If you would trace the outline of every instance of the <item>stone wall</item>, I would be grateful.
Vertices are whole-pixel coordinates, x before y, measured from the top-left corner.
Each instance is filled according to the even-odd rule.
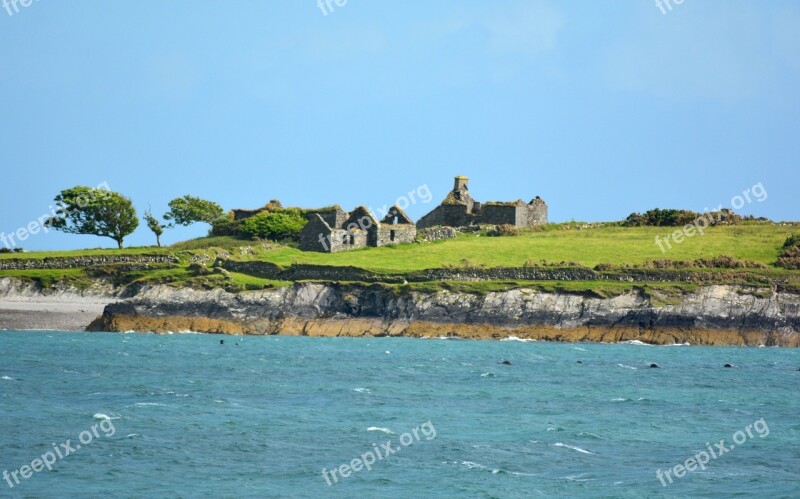
[[[475,203],[476,208],[471,214],[464,205],[441,205],[437,207],[418,221],[417,227],[421,229],[437,226],[464,227],[477,224],[496,225],[513,225],[519,227],[533,226],[547,223],[547,206],[541,199],[537,198],[530,204],[526,204],[523,200],[516,203],[489,203],[483,204]]]
[[[712,283],[719,282],[719,277],[715,271],[686,270],[623,269],[603,272],[583,267],[503,267],[487,268],[467,267],[427,269],[405,273],[389,274],[380,274],[356,267],[347,266],[293,265],[285,269],[269,262],[241,262],[221,259],[217,259],[214,265],[230,271],[252,275],[268,279],[290,281],[352,281],[376,283],[428,282],[435,281],[479,281],[496,280],[527,281],[589,281],[600,280],[622,282],[681,282]],[[765,276],[746,270],[726,272],[725,279],[729,281],[752,282],[762,282]],[[772,282],[779,285],[786,282],[780,278],[772,278]]]
[[[474,223],[474,219],[473,215],[467,212],[467,208],[463,205],[440,205],[419,220],[416,225],[418,229],[428,228],[436,226],[443,226],[460,227],[470,225]]]
[[[428,228],[418,230],[418,238],[422,241],[431,242],[456,238],[460,230],[454,227],[444,226],[435,226]]]
[[[527,226],[531,226],[547,224],[548,220],[548,206],[542,199],[537,197],[528,205],[527,216]]]
[[[176,257],[165,255],[106,255],[102,256],[66,257],[56,257],[40,259],[23,259],[19,258],[11,259],[0,259],[0,270],[29,270],[52,269],[87,268],[125,264],[134,265],[138,267],[156,264],[175,264],[179,261]]]
[[[412,224],[397,224],[391,225],[387,224],[383,224],[378,228],[377,235],[377,246],[387,246],[415,242],[417,231],[416,226]]]
[[[338,229],[333,230],[331,237],[332,239],[332,252],[349,251],[347,250],[359,249],[368,247],[368,240],[370,236],[369,231],[368,231],[357,228],[352,230]]]
[[[312,214],[308,222],[301,231],[299,235],[300,250],[307,251],[326,252],[330,250],[332,229],[324,220],[321,215],[316,214]]]
[[[520,226],[520,222],[527,221],[527,217],[520,216],[524,208],[516,205],[506,204],[487,204],[482,207],[480,215],[478,218],[479,223],[490,225],[503,225],[507,224]]]
[[[307,214],[310,221],[314,214],[318,214],[331,228],[340,227],[348,217],[348,213],[340,209],[336,208],[335,209],[312,211]]]

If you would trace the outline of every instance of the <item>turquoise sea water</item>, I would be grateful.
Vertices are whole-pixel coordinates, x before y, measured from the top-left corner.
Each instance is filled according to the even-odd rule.
[[[33,472],[12,487],[0,480],[0,497],[524,497],[549,496],[590,497],[728,496],[799,497],[800,489],[800,352],[796,349],[537,343],[486,341],[280,337],[224,337],[209,335],[165,335],[0,331],[0,470],[15,471],[70,439],[73,449],[82,437],[92,442],[57,460],[50,471]],[[740,429],[745,441],[697,470],[663,486],[655,471],[670,469],[723,439],[727,449]],[[361,469],[328,484],[323,474],[372,451],[374,457],[388,441],[394,452]]]

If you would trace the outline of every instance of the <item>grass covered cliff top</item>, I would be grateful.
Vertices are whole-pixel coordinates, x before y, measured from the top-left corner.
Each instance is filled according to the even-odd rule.
[[[135,255],[168,255],[178,257],[180,262],[176,268],[156,268],[131,271],[122,282],[151,279],[178,285],[192,281],[192,274],[187,269],[192,263],[210,266],[217,257],[243,261],[263,261],[286,267],[297,264],[357,267],[377,273],[399,273],[446,267],[518,267],[544,265],[563,262],[589,268],[602,264],[618,267],[633,266],[640,267],[656,260],[693,261],[700,259],[712,259],[724,255],[764,267],[760,272],[787,275],[800,278],[800,273],[775,266],[784,242],[800,230],[799,225],[764,223],[709,227],[704,234],[696,234],[678,243],[670,237],[671,249],[662,243],[663,253],[656,241],[656,236],[665,239],[677,229],[670,227],[625,227],[614,224],[563,223],[549,225],[520,232],[514,236],[490,237],[484,233],[465,233],[454,239],[378,248],[369,248],[333,254],[304,252],[290,246],[224,237],[201,238],[162,248],[155,247],[0,254],[0,262],[9,259],[39,259],[57,257]],[[0,270],[0,277],[14,276],[49,281],[58,280],[60,274],[75,280],[75,271],[55,270]],[[236,275],[229,278],[249,290],[268,283],[251,276]],[[205,285],[215,285],[217,276],[213,278]]]

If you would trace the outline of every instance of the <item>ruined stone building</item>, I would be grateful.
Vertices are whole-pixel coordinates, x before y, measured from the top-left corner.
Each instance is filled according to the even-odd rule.
[[[380,222],[363,205],[348,213],[342,210],[338,206],[329,209],[308,211],[309,222],[300,233],[300,249],[304,251],[331,252],[331,253],[367,247],[377,247],[414,242],[416,238],[416,227],[411,219],[398,207],[394,205]]]
[[[468,188],[468,177],[458,176],[455,180],[454,187],[441,204],[417,222],[417,228],[422,229],[437,226],[461,227],[480,224],[503,225],[507,224],[519,227],[525,227],[543,224],[547,224],[547,204],[538,196],[529,203],[520,200],[509,202],[491,202],[481,203],[475,200],[470,196]]]

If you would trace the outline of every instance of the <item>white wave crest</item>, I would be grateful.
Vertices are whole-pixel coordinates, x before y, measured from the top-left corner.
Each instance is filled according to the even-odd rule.
[[[554,444],[554,446],[559,447],[567,448],[581,453],[593,455],[594,453],[578,447],[572,446],[559,442],[558,442]]]
[[[103,413],[97,413],[93,415],[93,419],[98,420],[112,420],[121,419],[118,417],[114,417],[107,415]]]
[[[376,431],[386,433],[384,434],[394,435],[394,432],[386,428],[380,427],[370,427],[366,430],[370,432]]]

